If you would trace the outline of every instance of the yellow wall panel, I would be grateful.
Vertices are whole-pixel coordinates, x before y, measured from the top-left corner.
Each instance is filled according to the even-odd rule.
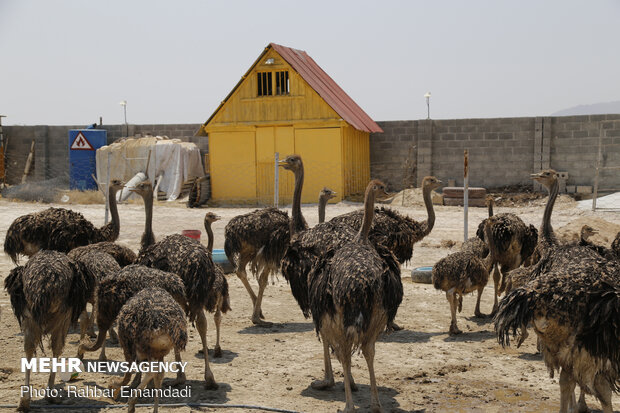
[[[212,198],[216,200],[235,201],[255,201],[257,192],[256,185],[256,149],[254,132],[214,132],[209,134],[209,148],[211,175]]]
[[[317,128],[315,129],[295,129],[295,152],[301,156],[304,163],[305,177],[302,198],[302,203],[317,203],[320,190],[326,186],[337,192],[337,196],[331,202],[339,202],[342,198],[343,191],[341,133],[341,128]]]

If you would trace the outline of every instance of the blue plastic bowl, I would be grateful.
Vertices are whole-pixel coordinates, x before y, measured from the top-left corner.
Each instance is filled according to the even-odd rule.
[[[213,249],[212,257],[214,262],[215,263],[221,266],[225,273],[230,273],[234,271],[234,266],[231,264],[226,255],[224,249]]]

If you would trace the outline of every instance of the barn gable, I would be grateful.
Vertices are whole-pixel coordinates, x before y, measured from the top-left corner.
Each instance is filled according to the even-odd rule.
[[[328,122],[335,126],[342,126],[343,121],[363,132],[382,132],[381,128],[317,65],[312,58],[303,51],[271,43],[267,47],[199,131],[199,135],[206,135],[208,130],[216,130],[221,127],[268,124],[273,125],[300,122],[311,124],[317,122],[324,126]]]

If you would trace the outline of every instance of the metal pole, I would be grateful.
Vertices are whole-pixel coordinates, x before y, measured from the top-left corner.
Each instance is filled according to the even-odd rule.
[[[128,126],[126,114],[126,108],[127,104],[123,105],[124,109],[124,117],[126,128],[126,137],[128,137]]]
[[[0,171],[2,174],[1,178],[2,180],[2,187],[6,187],[6,162],[5,164],[6,156],[6,146],[4,140],[3,132],[2,127],[2,118],[7,116],[3,115],[0,115],[0,147],[2,159],[1,158],[0,162],[2,165],[2,170]]]
[[[110,175],[110,154],[108,151],[107,158],[107,172],[106,181],[107,183],[105,196],[106,198],[105,215],[104,224],[108,224],[109,212],[109,204],[110,200],[109,197]]]
[[[466,148],[464,151],[464,194],[463,192],[464,200],[464,240],[466,241],[468,238],[468,151]]]
[[[274,205],[277,209],[278,208],[279,200],[279,152],[275,152],[275,160],[274,181]]]
[[[594,190],[592,204],[592,211],[596,211],[596,206],[598,190],[599,178],[599,171],[601,162],[602,154],[602,134],[603,132],[601,127],[599,127],[599,133],[598,152],[597,161],[595,171],[595,175]]]
[[[426,98],[427,108],[427,119],[430,119],[430,98],[428,97]]]

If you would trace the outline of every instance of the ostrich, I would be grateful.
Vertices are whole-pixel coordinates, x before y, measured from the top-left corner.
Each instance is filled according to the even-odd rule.
[[[121,309],[118,318],[119,341],[127,362],[163,362],[164,358],[173,348],[176,354],[185,349],[187,341],[187,324],[183,310],[167,291],[158,288],[148,288],[141,291],[131,298]],[[165,372],[147,372],[136,389],[144,389],[149,382],[153,380],[155,389],[161,389],[164,373]],[[110,385],[111,389],[115,392],[129,383],[132,373],[128,371],[121,380]],[[134,413],[137,397],[132,397],[128,402],[128,412]],[[156,390],[154,396],[154,412],[158,412],[159,394]]]
[[[98,229],[81,214],[64,208],[51,208],[38,212],[21,216],[14,220],[7,231],[4,244],[4,250],[11,258],[14,263],[18,263],[19,255],[31,256],[41,249],[61,251],[65,253],[77,247],[103,241],[115,241],[119,236],[120,224],[115,195],[125,185],[119,180],[112,180],[109,187],[109,204],[112,217],[111,222]]]
[[[517,215],[510,213],[501,213],[488,218],[481,223],[476,234],[489,245],[493,258],[493,265],[499,264],[501,267],[501,274],[498,270],[493,272],[494,286],[494,304],[492,314],[496,314],[498,303],[498,296],[504,288],[505,280],[501,275],[505,273],[518,267],[532,255],[537,244],[538,232],[536,228],[532,225],[527,226]],[[489,231],[482,230],[485,226],[489,226]]]
[[[88,303],[92,304],[92,311],[89,318],[85,308],[80,317],[80,339],[82,340],[90,328],[92,328],[93,322],[96,318],[97,307],[96,304],[96,299],[98,287],[101,281],[108,276],[113,276],[120,271],[120,267],[113,257],[106,253],[98,251],[91,251],[82,253],[75,257],[68,257],[75,261],[81,263],[84,270],[90,273],[95,281],[95,287],[92,293],[88,298]],[[106,360],[105,347],[103,347],[100,356],[99,360]]]
[[[104,346],[107,332],[112,326],[124,304],[132,297],[145,288],[156,287],[164,289],[185,309],[187,308],[187,299],[185,293],[185,286],[180,278],[175,274],[137,264],[133,264],[123,268],[115,274],[104,279],[100,283],[97,294],[97,325],[99,330],[95,343],[81,343],[78,348],[78,357],[83,358],[85,352],[95,351]],[[185,376],[179,373],[177,383],[184,382]],[[175,355],[180,361],[180,354]]]
[[[613,242],[612,241],[611,249],[614,253],[616,255],[617,259],[620,259],[620,232],[618,232]]]
[[[435,215],[430,192],[441,185],[443,182],[432,176],[426,176],[422,182],[424,202],[427,210],[427,220],[418,222],[395,211],[387,208],[376,209],[373,227],[370,229],[369,237],[373,243],[380,243],[392,250],[401,265],[412,258],[413,245],[428,235],[434,227]],[[332,218],[329,222],[347,224],[357,232],[361,226],[364,210],[358,210]]]
[[[451,254],[441,259],[433,266],[432,273],[432,280],[435,288],[446,292],[446,297],[450,305],[451,313],[451,323],[449,331],[450,335],[455,335],[463,333],[457,326],[456,311],[461,311],[463,295],[477,290],[477,300],[474,314],[477,317],[484,317],[480,310],[480,302],[482,293],[489,279],[489,272],[492,266],[492,258],[489,253],[485,259],[480,258],[479,255],[469,251],[460,251]]]
[[[32,256],[24,266],[18,266],[11,270],[5,281],[5,286],[10,296],[12,308],[24,335],[24,349],[27,360],[31,360],[37,347],[42,347],[42,336],[50,335],[50,345],[53,357],[58,358],[62,353],[70,324],[76,323],[95,287],[94,277],[79,264],[72,261],[64,254],[56,251],[42,250]],[[30,395],[27,391],[21,398],[18,410],[28,411],[30,407]],[[51,371],[47,388],[52,388],[55,380],[55,373]],[[25,386],[30,386],[30,369],[25,371]]]
[[[318,218],[318,222],[321,223],[325,222],[325,213],[326,205],[328,201],[336,196],[336,192],[335,192],[325,186],[320,192],[319,195]]]
[[[400,265],[391,251],[381,245],[373,246],[368,237],[373,218],[375,198],[387,196],[384,183],[373,179],[368,185],[365,195],[365,211],[361,226],[355,238],[344,245],[340,249],[328,251],[321,259],[309,276],[309,294],[311,310],[316,330],[325,344],[333,348],[343,367],[344,374],[346,405],[344,412],[353,412],[354,408],[351,390],[351,355],[354,350],[361,349],[368,366],[371,386],[371,411],[381,411],[374,370],[375,341],[394,318],[403,296],[403,290],[400,274]]]
[[[267,327],[273,324],[263,320],[261,307],[264,291],[267,285],[269,274],[276,271],[284,254],[290,239],[289,227],[291,223],[286,212],[270,207],[234,217],[225,227],[225,251],[228,258],[236,267],[236,273],[251,297],[253,305],[253,313],[251,319],[253,324]],[[280,166],[295,162],[299,167],[295,172],[295,183],[292,210],[292,214],[302,217],[292,224],[296,227],[306,229],[307,225],[301,214],[301,204],[300,199],[303,182],[303,165],[301,159],[298,155],[291,155],[280,161]],[[259,289],[256,295],[249,283],[246,272],[246,265],[251,264],[252,272],[256,275],[260,273],[258,279]]]
[[[150,267],[173,273],[179,276],[185,285],[185,290],[188,303],[188,315],[190,322],[195,323],[200,336],[205,357],[205,385],[207,389],[216,389],[218,386],[209,365],[207,342],[207,321],[203,309],[208,305],[209,297],[216,275],[216,270],[209,250],[198,241],[179,234],[170,235],[152,244],[154,240],[152,229],[153,192],[151,183],[145,181],[132,190],[144,199],[146,214],[145,229],[141,242],[142,246],[136,263]]]
[[[136,254],[132,250],[125,246],[116,243],[114,242],[105,241],[83,246],[72,249],[68,254],[69,258],[75,259],[83,255],[94,251],[106,253],[112,256],[121,267],[124,267],[135,262],[136,258]]]
[[[210,312],[215,312],[214,316],[214,320],[216,328],[216,344],[214,348],[214,357],[222,357],[222,352],[220,345],[220,326],[222,317],[222,313],[225,313],[231,309],[230,304],[228,284],[226,278],[222,269],[219,265],[215,264],[215,278],[209,292],[206,310]],[[208,238],[208,243],[207,248],[210,253],[213,251],[214,237],[211,225],[214,222],[222,218],[210,212],[206,212],[204,220],[204,225]]]
[[[545,170],[532,177],[547,187],[550,195],[544,212],[539,243],[542,259],[532,268],[531,279],[526,284],[513,290],[502,300],[495,318],[495,328],[499,342],[503,345],[509,344],[510,333],[516,335],[517,331],[531,322],[538,337],[545,363],[552,377],[556,370],[560,370],[560,412],[587,409],[583,395],[577,405],[574,394],[575,384],[579,384],[581,390],[594,395],[599,400],[604,413],[612,413],[611,399],[612,391],[618,392],[620,380],[620,327],[617,322],[620,318],[620,263],[602,257],[590,248],[578,245],[559,245],[552,232],[550,222],[553,205],[558,193],[557,173],[552,170]]]

